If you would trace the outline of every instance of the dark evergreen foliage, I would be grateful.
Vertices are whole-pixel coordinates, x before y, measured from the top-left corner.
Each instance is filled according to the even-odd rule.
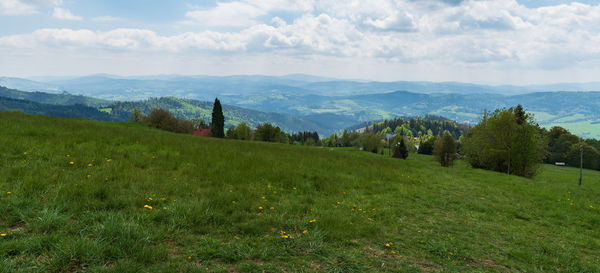
[[[224,127],[225,121],[223,111],[222,112],[222,107],[217,97],[213,105],[211,124],[211,130],[212,136],[220,138],[224,138]]]
[[[397,143],[395,147],[393,156],[394,158],[398,158],[407,159],[408,155],[408,151],[404,138],[401,138],[399,143]]]
[[[291,143],[296,143],[304,145],[315,145],[317,144],[321,141],[317,132],[313,132],[303,131],[305,132],[300,132],[292,134],[289,138],[289,139]]]

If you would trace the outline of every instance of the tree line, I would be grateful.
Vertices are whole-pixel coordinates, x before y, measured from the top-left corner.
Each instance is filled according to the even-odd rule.
[[[579,166],[581,148],[584,154],[583,161],[583,168],[600,170],[600,141],[595,139],[583,139],[572,134],[562,127],[554,127],[549,130],[540,127],[535,121],[533,116],[525,111],[521,105],[515,107],[498,109],[492,112],[485,112],[480,122],[473,127],[433,116],[413,118],[409,119],[401,118],[372,124],[358,130],[345,130],[339,135],[334,133],[327,138],[320,139],[317,132],[300,132],[288,134],[278,127],[268,123],[252,128],[243,122],[224,131],[224,118],[219,100],[215,99],[210,125],[202,120],[186,120],[178,118],[168,111],[160,108],[151,110],[147,117],[135,109],[130,120],[145,123],[152,127],[179,133],[191,133],[199,129],[209,129],[213,137],[242,140],[247,140],[330,147],[355,147],[361,150],[384,155],[406,159],[411,152],[432,155],[443,166],[450,167],[455,159],[462,158],[474,168],[481,168],[526,177],[532,177],[539,171],[539,163],[550,163],[563,162],[568,165]]]

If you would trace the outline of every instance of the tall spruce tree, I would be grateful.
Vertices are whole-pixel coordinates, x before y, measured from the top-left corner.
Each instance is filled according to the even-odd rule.
[[[211,132],[213,137],[217,137],[222,138],[224,137],[224,121],[225,121],[222,109],[222,107],[218,98],[216,98],[213,107],[212,115],[211,128]]]

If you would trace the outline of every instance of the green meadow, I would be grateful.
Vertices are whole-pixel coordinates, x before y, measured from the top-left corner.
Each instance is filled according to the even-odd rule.
[[[544,165],[533,180],[472,168],[459,160],[453,168],[442,168],[429,156],[411,154],[406,161],[346,148],[324,148],[207,138],[169,133],[133,123],[115,123],[25,115],[0,112],[0,272],[600,272],[600,172],[584,170],[583,186],[577,186],[579,169]]]

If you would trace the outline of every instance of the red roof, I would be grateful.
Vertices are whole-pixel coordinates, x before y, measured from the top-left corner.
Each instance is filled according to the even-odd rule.
[[[211,130],[209,129],[197,129],[199,130],[195,130],[193,134],[199,136],[209,137],[212,136]]]

